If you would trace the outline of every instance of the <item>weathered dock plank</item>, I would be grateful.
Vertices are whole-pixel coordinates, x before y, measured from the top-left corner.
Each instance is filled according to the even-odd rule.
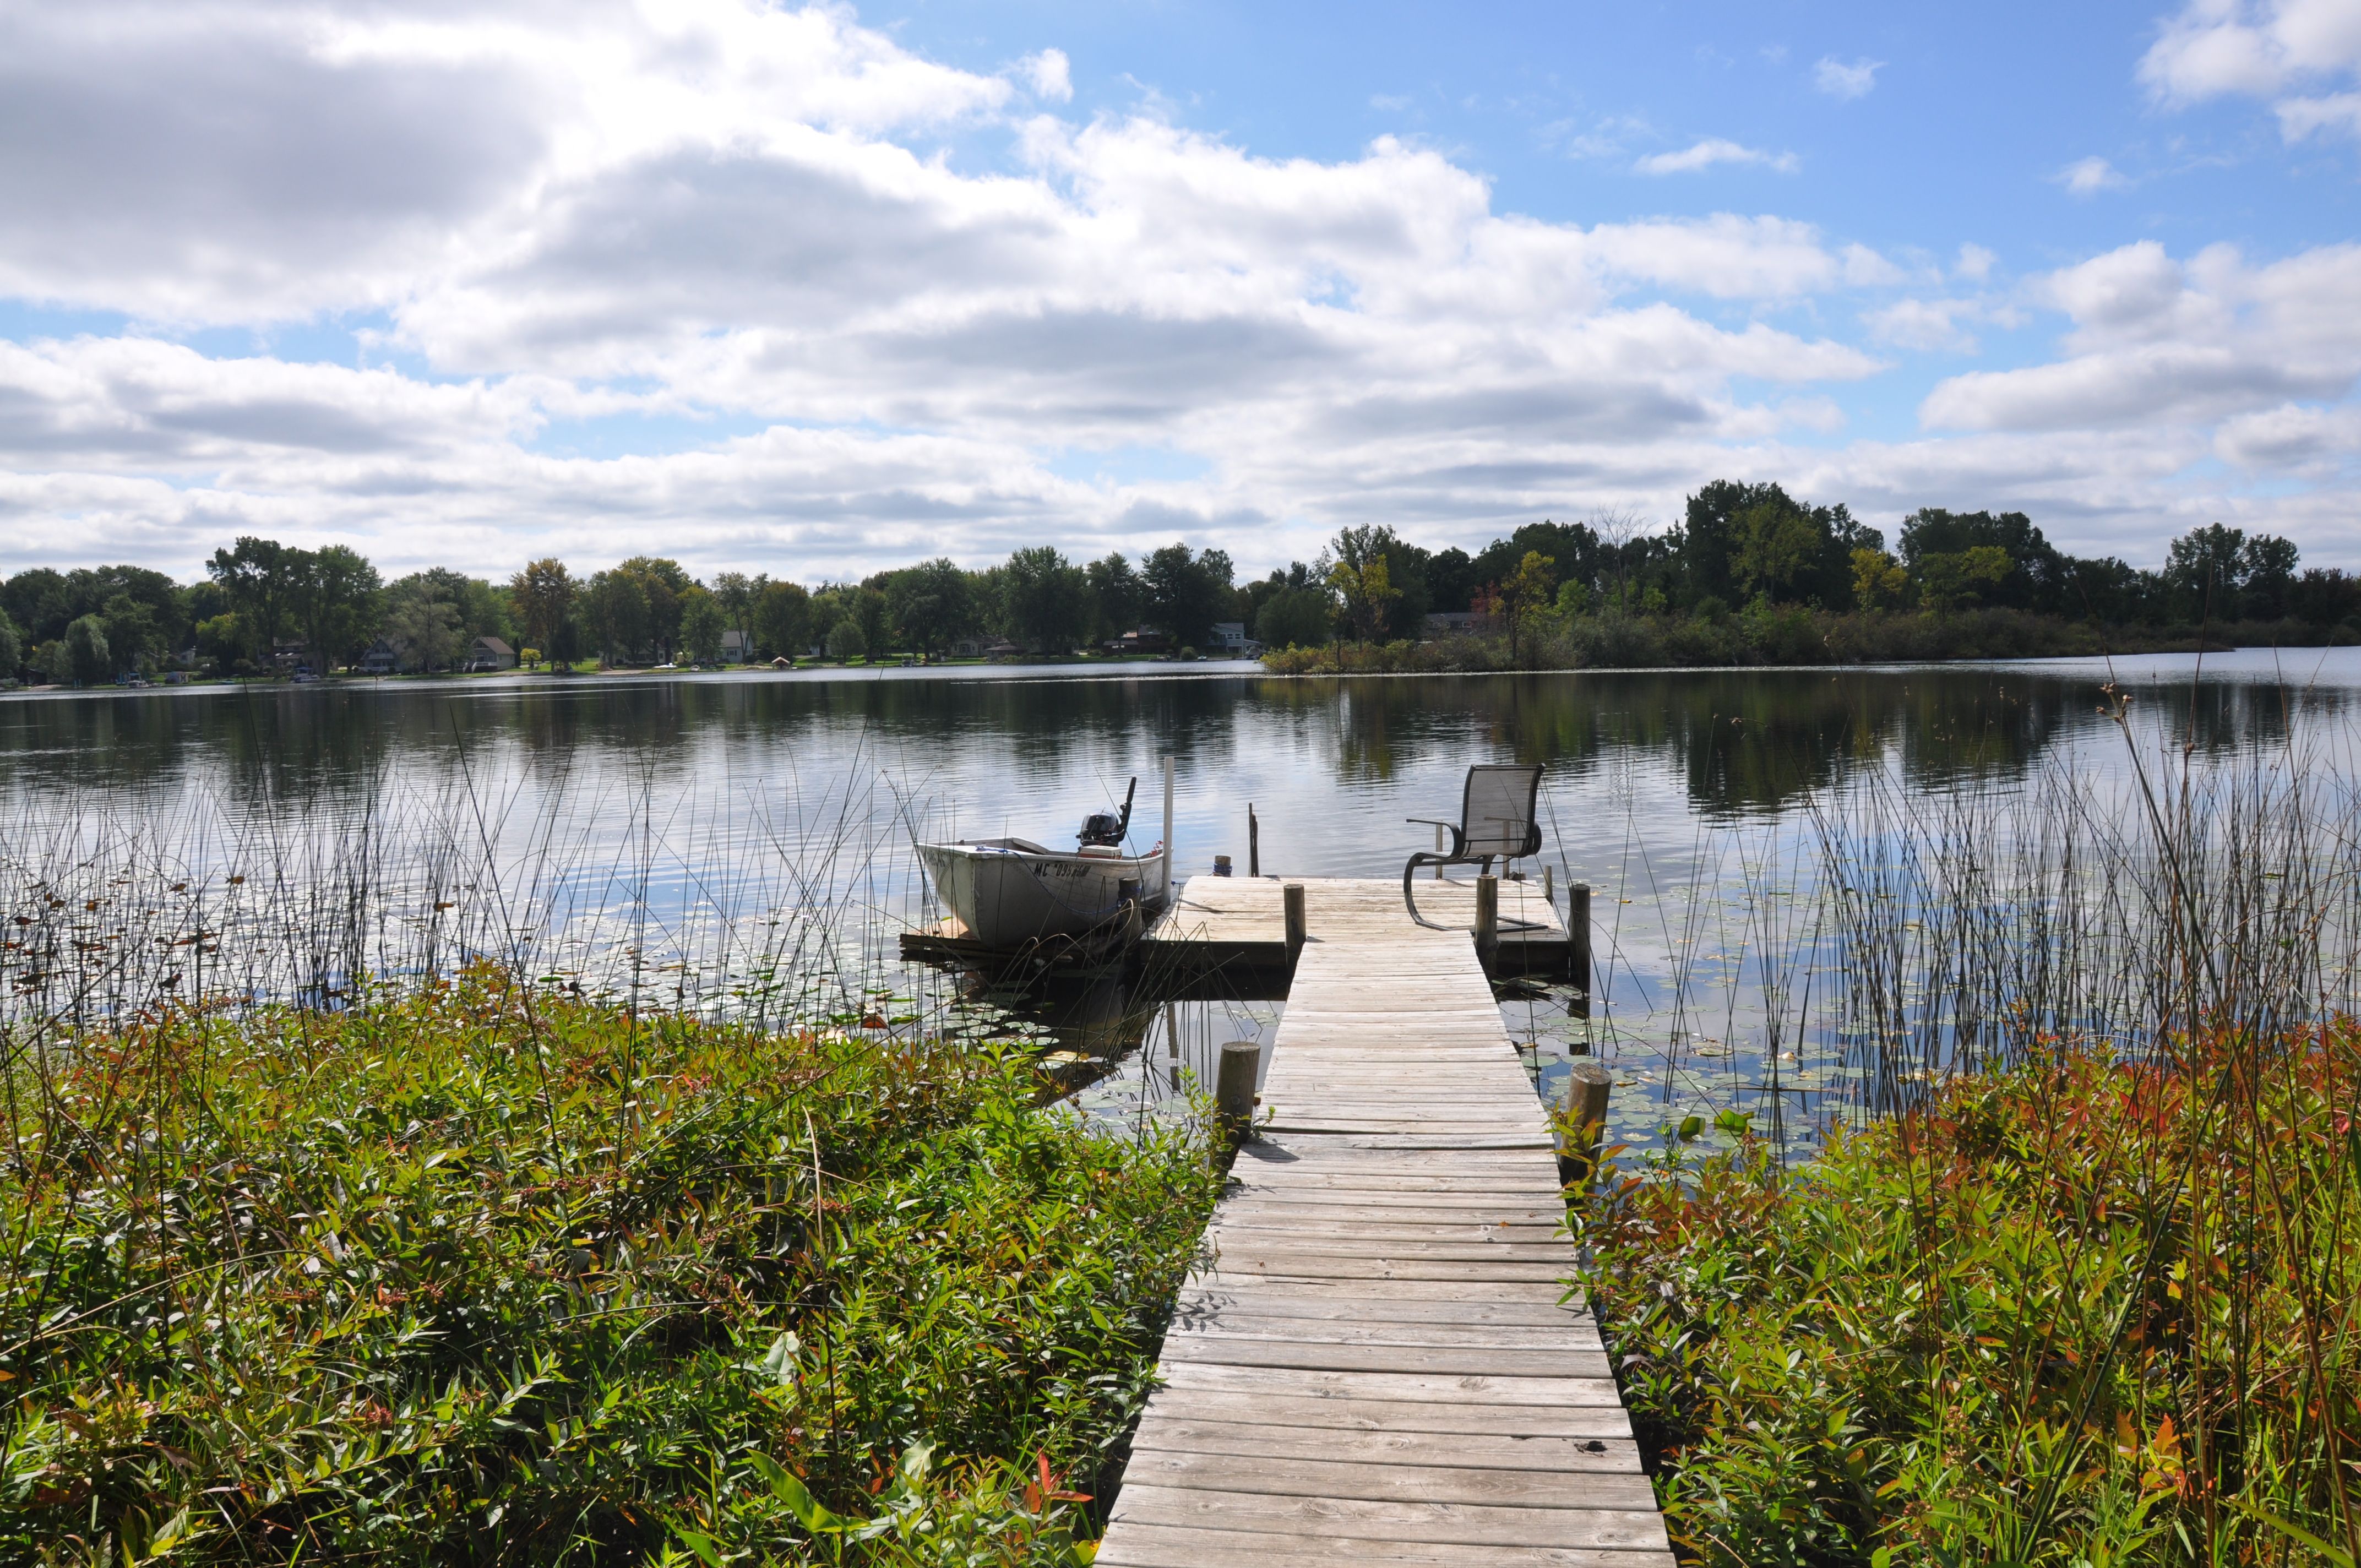
[[[1439,989],[1377,996],[1356,988],[1360,976],[1350,964],[1297,971],[1286,990],[1290,964],[1282,900],[1286,883],[1299,883],[1305,889],[1306,927],[1313,942],[1365,949],[1380,959],[1391,945],[1408,937],[1443,937],[1413,925],[1403,907],[1399,882],[1378,879],[1212,877],[1193,876],[1137,945],[1142,964],[1167,978],[1229,974],[1251,994],[1256,985],[1276,982],[1290,1001],[1336,1002],[1341,1016],[1356,1015],[1368,1030],[1414,1040],[1406,1025],[1423,1026],[1430,1013],[1455,1013],[1477,1025],[1469,993]],[[1565,927],[1536,882],[1502,882],[1498,894],[1502,939],[1493,967],[1499,974],[1556,979],[1567,972],[1572,952]],[[1477,895],[1473,881],[1419,881],[1419,905],[1431,920],[1464,927],[1473,926]],[[1320,992],[1328,984],[1345,988],[1334,997]]]
[[[1420,929],[1401,912],[1398,883],[1307,881],[1306,937],[1261,1091],[1264,1130],[1238,1152],[1230,1192],[1207,1231],[1207,1256],[1184,1288],[1098,1561],[1109,1568],[1235,1568],[1278,1563],[1551,1565],[1554,1568],[1669,1568],[1670,1551],[1596,1326],[1562,1283],[1574,1272],[1548,1121],[1513,1051],[1469,936]],[[1197,878],[1148,941],[1285,952],[1278,883]],[[1536,941],[1566,939],[1531,884],[1503,883],[1500,915],[1542,923]],[[1422,907],[1453,917],[1450,884],[1421,885]]]

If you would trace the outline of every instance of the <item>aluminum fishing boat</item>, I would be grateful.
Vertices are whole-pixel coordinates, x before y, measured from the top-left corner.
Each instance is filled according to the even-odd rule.
[[[1081,936],[1117,920],[1127,903],[1137,900],[1143,918],[1153,918],[1168,903],[1172,781],[1167,766],[1165,839],[1142,855],[1125,852],[1137,780],[1131,782],[1121,813],[1095,812],[1085,820],[1072,851],[1056,850],[1018,837],[917,844],[916,849],[939,894],[973,938],[991,948],[1013,949],[1046,938]]]

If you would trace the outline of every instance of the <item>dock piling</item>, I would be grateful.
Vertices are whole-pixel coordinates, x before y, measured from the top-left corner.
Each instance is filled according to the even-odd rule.
[[[1249,877],[1260,878],[1258,823],[1253,805],[1250,801],[1247,805],[1247,827],[1249,845]]]
[[[1477,879],[1476,916],[1474,939],[1477,957],[1488,975],[1496,968],[1499,944],[1499,878],[1483,874]]]
[[[1251,1133],[1261,1051],[1259,1041],[1232,1040],[1221,1046],[1215,1095],[1217,1117],[1227,1137],[1235,1143]]]
[[[1574,1166],[1577,1179],[1587,1181],[1594,1173],[1598,1152],[1602,1141],[1612,1081],[1612,1070],[1594,1059],[1574,1062],[1567,1081],[1564,1109],[1570,1127],[1561,1134],[1558,1149],[1559,1159]]]
[[[1298,959],[1307,938],[1305,891],[1302,883],[1289,883],[1282,888],[1285,941],[1288,961],[1291,969]]]
[[[1567,922],[1569,974],[1572,984],[1587,1000],[1593,989],[1592,940],[1590,918],[1591,887],[1586,883],[1575,883],[1570,885]]]

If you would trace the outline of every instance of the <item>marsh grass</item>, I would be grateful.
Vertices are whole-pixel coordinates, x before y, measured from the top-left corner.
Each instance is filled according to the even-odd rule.
[[[1793,1167],[1754,1137],[1700,1162],[1671,1146],[1584,1201],[1576,1224],[1594,1249],[1589,1283],[1684,1551],[1709,1563],[2353,1563],[2361,1553],[2361,1046],[2354,1018],[2361,811],[2345,769],[2296,743],[2208,756],[2171,727],[2142,731],[2116,696],[2129,765],[2113,791],[2072,776],[2007,796],[1968,789],[1932,798],[1867,787],[1827,804],[1815,900],[1834,925],[1836,1037],[1857,1060],[1859,1097],[1819,1159]]]
[[[869,784],[749,781],[741,788],[675,794],[653,777],[577,789],[562,769],[504,768],[497,784],[461,748],[442,773],[415,781],[354,775],[293,801],[263,768],[230,796],[194,783],[153,798],[141,790],[27,793],[0,827],[0,1030],[17,1040],[100,1025],[163,1004],[344,1006],[364,984],[446,978],[478,959],[632,1005],[727,1013],[759,1022],[800,1019],[862,1005],[877,985],[908,979],[884,966],[881,933],[909,898],[913,875]]]
[[[0,833],[0,1559],[60,1563],[1067,1563],[1087,1554],[1176,1289],[1221,1179],[1199,1122],[1183,1115],[1112,1134],[1057,1107],[1036,1031],[889,956],[916,872],[872,784],[761,780],[673,794],[654,776],[578,790],[562,762],[483,770],[456,737],[444,768],[405,780],[346,773],[305,792],[258,768],[234,800],[175,783],[170,814],[135,788],[18,798]]]

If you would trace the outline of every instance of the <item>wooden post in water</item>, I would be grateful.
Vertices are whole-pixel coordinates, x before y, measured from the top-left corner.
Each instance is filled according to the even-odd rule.
[[[1557,1153],[1562,1163],[1574,1166],[1576,1179],[1587,1181],[1596,1175],[1597,1156],[1601,1143],[1612,1082],[1612,1071],[1595,1059],[1574,1062],[1567,1080],[1564,1111],[1570,1128],[1561,1133]]]
[[[1259,861],[1258,823],[1253,805],[1250,801],[1247,805],[1249,851],[1249,877],[1260,878]]]
[[[1298,882],[1283,884],[1282,890],[1286,951],[1291,973],[1307,937],[1304,886]]]
[[[1256,1102],[1256,1085],[1261,1053],[1259,1041],[1234,1040],[1221,1046],[1215,1098],[1217,1118],[1228,1138],[1234,1142],[1244,1139],[1251,1131]]]
[[[1175,850],[1174,797],[1175,759],[1169,755],[1161,759],[1163,772],[1162,884],[1159,890],[1167,907],[1174,907],[1172,871],[1176,860]]]
[[[1588,1017],[1588,999],[1593,988],[1591,912],[1591,887],[1586,883],[1574,883],[1569,889],[1569,906],[1567,917],[1569,979],[1583,999],[1578,1016]]]
[[[1474,938],[1478,959],[1488,975],[1496,966],[1499,947],[1499,878],[1488,874],[1478,876],[1476,885],[1476,913]]]

